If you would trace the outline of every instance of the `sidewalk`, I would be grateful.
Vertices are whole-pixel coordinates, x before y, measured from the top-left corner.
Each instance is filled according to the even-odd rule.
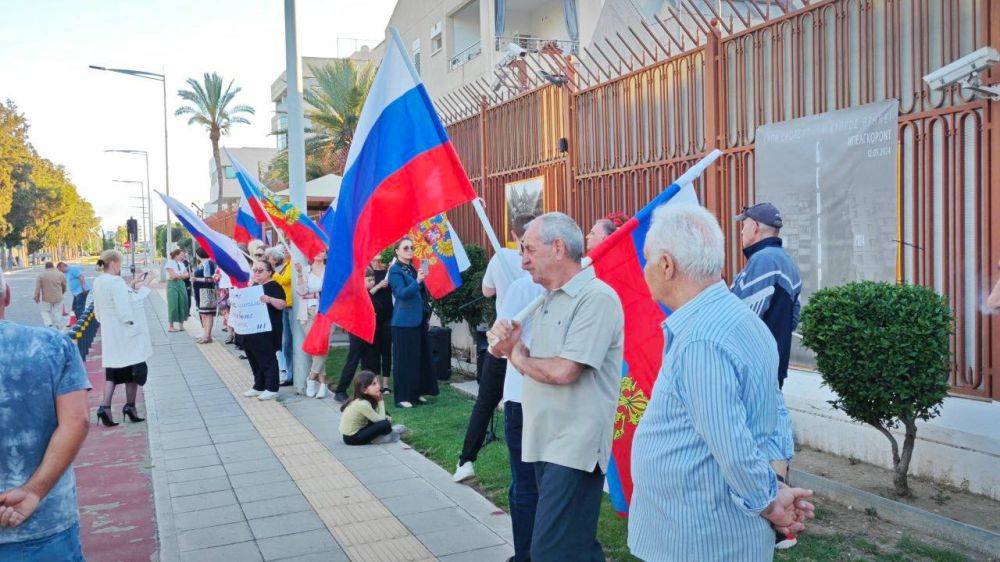
[[[509,517],[470,488],[452,483],[448,473],[404,444],[347,447],[338,432],[339,410],[335,401],[300,398],[283,387],[281,401],[262,402],[240,396],[250,383],[249,367],[223,344],[196,345],[189,333],[166,333],[164,300],[157,290],[150,296],[150,323],[155,348],[146,393],[161,560],[381,560],[467,560],[481,562],[506,560],[512,553]],[[189,330],[198,336],[201,329],[189,321]]]

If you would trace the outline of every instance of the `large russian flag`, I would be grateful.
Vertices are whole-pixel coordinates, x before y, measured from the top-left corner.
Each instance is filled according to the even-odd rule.
[[[633,436],[652,394],[653,386],[661,366],[664,341],[661,325],[669,312],[652,298],[643,274],[645,263],[643,248],[655,209],[664,204],[699,204],[692,183],[722,152],[715,150],[692,167],[588,254],[598,277],[612,287],[618,295],[624,311],[624,360],[619,401],[614,423],[612,457],[607,478],[613,507],[621,515],[627,514],[633,487],[630,462]]]
[[[328,240],[325,232],[302,211],[264,186],[254,175],[250,173],[224,148],[239,182],[249,208],[257,222],[262,224],[268,221],[287,235],[289,239],[303,254],[310,262],[319,252],[327,250]]]
[[[176,200],[157,191],[165,203],[219,268],[229,276],[233,285],[239,288],[247,286],[250,280],[250,269],[242,252],[235,241],[227,236],[214,230],[207,225],[188,208]]]
[[[247,245],[251,239],[262,239],[262,227],[253,214],[246,198],[242,196],[240,205],[237,211],[233,237],[236,242],[240,244]]]
[[[470,267],[471,263],[461,241],[448,220],[446,215],[442,213],[415,226],[408,235],[414,243],[414,266],[419,268],[425,260],[428,265],[428,273],[424,283],[429,293],[434,299],[441,299],[462,285],[461,273]]]
[[[366,99],[347,158],[344,175],[331,226],[331,250],[327,263],[317,319],[303,346],[308,353],[319,354],[327,349],[331,322],[368,341],[372,341],[375,325],[374,311],[363,278],[365,268],[373,257],[402,237],[415,225],[477,197],[395,28],[390,28],[392,39]]]

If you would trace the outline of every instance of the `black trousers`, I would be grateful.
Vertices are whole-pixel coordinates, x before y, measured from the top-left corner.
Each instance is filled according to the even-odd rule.
[[[371,353],[370,364],[370,370],[385,377],[391,377],[392,371],[391,367],[392,363],[392,334],[390,322],[390,318],[377,318],[373,344],[370,349]]]
[[[420,396],[427,395],[435,396],[439,393],[438,382],[433,372],[428,335],[428,325],[426,319],[421,325],[414,328],[392,327],[393,377],[394,397],[397,404],[403,402],[417,403]]]
[[[501,358],[497,358],[487,352],[484,358],[482,371],[479,383],[479,390],[470,417],[459,461],[460,464],[477,460],[478,453],[482,447],[492,415],[502,399],[507,361]]]
[[[603,562],[605,558],[602,548],[596,537],[601,500],[603,493],[604,476],[599,469],[587,472],[547,462],[535,462],[534,466],[537,484],[538,498],[531,543],[530,558],[533,562],[561,562],[567,560],[568,553],[574,553],[571,559],[575,561]]]
[[[271,332],[263,334],[254,334],[250,336],[244,336],[244,351],[250,364],[254,379],[253,390],[264,391],[278,392],[279,388],[278,377],[278,366],[275,348],[272,341]]]
[[[360,338],[352,334],[349,334],[349,349],[346,361],[340,375],[338,383],[335,389],[335,393],[346,393],[355,375],[359,364],[366,370],[373,370],[371,365],[372,351],[372,345]]]
[[[344,435],[343,439],[346,445],[364,445],[369,443],[377,437],[389,434],[392,430],[389,420],[380,420],[382,421],[370,423],[352,435]]]

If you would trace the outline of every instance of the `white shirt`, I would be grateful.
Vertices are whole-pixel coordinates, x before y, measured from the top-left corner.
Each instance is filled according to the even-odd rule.
[[[177,274],[185,273],[187,270],[183,262],[180,262],[176,260],[166,260],[164,267],[166,269],[173,270]]]
[[[512,318],[538,297],[546,292],[543,287],[533,282],[530,275],[525,275],[513,282],[507,289],[507,296],[498,314],[498,318]],[[522,396],[523,375],[517,370],[511,362],[507,360],[502,402],[512,401],[520,403]],[[530,327],[530,318],[523,323],[522,342],[526,344],[530,341],[531,325]]]
[[[498,318],[502,317],[500,313],[503,300],[508,287],[516,280],[527,275],[521,266],[521,256],[515,249],[503,248],[489,260],[482,282],[483,287],[496,290],[495,308]],[[506,262],[506,266],[501,261]]]

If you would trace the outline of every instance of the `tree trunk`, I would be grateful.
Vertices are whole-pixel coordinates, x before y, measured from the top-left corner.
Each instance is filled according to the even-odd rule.
[[[906,497],[910,495],[907,478],[909,466],[911,461],[917,430],[914,419],[902,419],[905,428],[905,432],[901,455],[900,456],[898,462],[894,463],[894,485],[896,493],[902,497]]]
[[[217,205],[217,211],[221,210],[223,189],[224,174],[221,156],[219,148],[220,132],[217,127],[213,127],[210,132],[210,138],[212,146],[213,156],[215,162],[218,185],[218,192],[215,201]]]

